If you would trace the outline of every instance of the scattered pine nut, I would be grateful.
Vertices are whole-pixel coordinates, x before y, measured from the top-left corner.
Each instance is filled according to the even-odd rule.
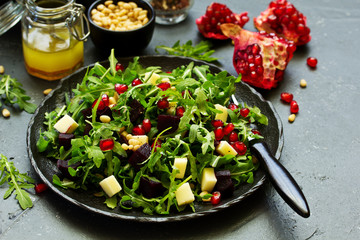
[[[4,67],[2,66],[4,65],[0,65],[0,74],[3,74],[5,71]]]
[[[48,95],[52,90],[50,87],[49,89],[45,89],[43,92],[44,95]]]
[[[205,196],[205,195],[209,193],[207,191],[203,191],[198,195],[201,197]],[[203,203],[204,202],[208,202],[211,201],[211,197],[207,198],[202,198]]]
[[[8,109],[4,108],[2,111],[2,113],[3,117],[7,118],[10,117],[10,111]]]
[[[295,121],[296,115],[295,114],[291,114],[288,118],[288,121],[291,123]]]
[[[129,149],[129,146],[126,144],[124,143],[120,146],[124,149],[122,150],[126,150],[125,151]]]
[[[108,123],[112,120],[111,119],[108,115],[101,115],[100,117],[100,121],[103,123]]]
[[[300,85],[303,89],[304,88],[307,86],[307,83],[305,79],[301,79],[300,81]]]

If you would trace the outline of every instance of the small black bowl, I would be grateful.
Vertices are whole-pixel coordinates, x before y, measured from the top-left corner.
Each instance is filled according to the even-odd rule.
[[[101,27],[94,23],[91,17],[91,11],[96,8],[100,4],[104,4],[105,0],[97,0],[88,8],[87,15],[90,25],[90,36],[95,46],[100,50],[108,54],[112,48],[114,49],[116,54],[122,56],[131,56],[138,55],[141,51],[147,47],[150,42],[152,38],[155,26],[155,12],[153,8],[149,2],[142,0],[122,0],[125,2],[133,2],[137,4],[141,9],[147,10],[148,14],[147,16],[149,20],[145,25],[139,28],[133,30],[119,31],[111,30]],[[115,4],[119,1],[115,0],[114,3]]]

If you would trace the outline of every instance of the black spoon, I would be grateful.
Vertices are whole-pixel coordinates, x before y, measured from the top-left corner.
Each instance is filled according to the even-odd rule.
[[[251,152],[255,155],[260,162],[260,164],[266,173],[275,189],[288,205],[297,213],[304,218],[308,218],[310,215],[310,210],[308,204],[304,195],[299,186],[295,180],[287,170],[273,155],[270,151],[266,143],[262,141],[250,140],[250,148]],[[232,99],[234,103],[238,105],[238,102],[233,94]]]

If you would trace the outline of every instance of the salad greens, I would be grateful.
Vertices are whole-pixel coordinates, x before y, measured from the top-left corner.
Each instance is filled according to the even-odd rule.
[[[253,183],[253,173],[258,167],[249,150],[243,155],[219,155],[216,151],[216,143],[214,129],[211,122],[220,111],[216,109],[215,104],[228,106],[231,96],[235,90],[235,83],[240,81],[240,77],[236,78],[224,71],[213,75],[207,65],[197,66],[193,62],[186,66],[181,66],[169,72],[155,66],[144,68],[136,56],[128,65],[124,71],[116,71],[117,60],[112,52],[109,58],[110,67],[106,68],[98,63],[88,70],[82,81],[73,91],[73,97],[66,96],[66,105],[45,114],[44,128],[37,143],[38,150],[45,153],[50,159],[68,161],[69,168],[66,174],[54,175],[53,183],[59,187],[83,190],[103,198],[106,205],[110,208],[120,207],[124,209],[141,208],[145,214],[168,214],[174,210],[181,211],[188,207],[196,211],[194,203],[179,206],[176,200],[175,192],[183,184],[188,182],[193,186],[192,191],[197,201],[202,202],[200,183],[203,169],[211,167],[217,170],[230,170],[232,180],[236,187],[243,183]],[[240,141],[248,144],[249,139],[258,139],[263,137],[252,132],[249,123],[267,124],[267,119],[258,108],[244,105],[235,110],[228,109],[229,119],[234,125]],[[152,148],[149,156],[137,169],[127,161],[135,152],[121,147],[126,143],[125,133],[134,133],[133,130],[142,123],[143,119],[150,119],[151,128],[147,135]],[[69,150],[59,145],[58,138],[59,134],[54,127],[55,123],[66,114],[70,115],[79,125],[75,132]],[[163,99],[185,109],[176,129],[158,129],[158,114],[175,115],[175,110],[172,106],[161,110],[156,104]],[[111,121],[105,124],[98,119],[98,109],[104,94],[117,97],[117,102],[111,106]],[[98,184],[101,180],[111,175],[115,176],[123,189],[109,199]],[[161,194],[155,197],[145,197],[141,190],[141,182],[144,178],[160,183],[163,190]],[[179,171],[174,165],[174,158],[187,158],[188,162],[184,179],[179,179],[175,176]],[[100,142],[105,139],[113,140],[114,146],[109,150],[103,150],[100,146]],[[123,93],[116,94],[115,84],[126,84],[129,89]],[[135,120],[133,101],[137,101],[143,110]],[[250,111],[247,117],[243,117],[239,110],[246,106]],[[170,82],[171,88],[161,89],[158,85],[162,82]],[[132,81],[136,78],[142,79],[142,84],[133,86]],[[155,85],[150,74],[156,74],[160,77]],[[90,126],[90,131],[84,134]]]
[[[5,199],[9,198],[14,192],[18,201],[22,209],[31,208],[33,204],[29,196],[29,193],[23,189],[29,189],[34,187],[34,180],[26,174],[20,173],[16,167],[15,167],[13,162],[8,161],[8,160],[4,155],[0,154],[0,186],[7,182],[9,186],[8,190],[5,193],[3,197]]]
[[[22,88],[22,84],[19,82],[14,78],[12,78],[8,75],[0,75],[0,100],[4,99],[4,103],[15,104],[17,103],[20,109],[24,109],[26,112],[30,113],[34,113],[37,107],[36,105],[28,102],[31,98],[27,95],[26,96],[26,91]],[[0,108],[2,106],[2,102],[0,101]]]
[[[209,62],[213,62],[218,60],[218,58],[212,57],[210,56],[216,51],[211,49],[212,44],[208,41],[202,41],[197,44],[193,46],[193,44],[191,40],[188,41],[184,44],[180,44],[180,40],[179,40],[171,47],[163,45],[157,46],[155,49],[156,52],[160,52],[157,50],[160,49],[167,51],[170,55],[180,56],[191,57],[195,59],[201,60]]]

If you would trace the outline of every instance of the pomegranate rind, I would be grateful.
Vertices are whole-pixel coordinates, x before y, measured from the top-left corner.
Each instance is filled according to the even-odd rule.
[[[296,49],[295,45],[291,41],[278,37],[274,34],[267,34],[264,32],[253,32],[245,30],[234,24],[222,24],[221,27],[222,33],[232,39],[234,43],[233,65],[238,74],[241,74],[239,64],[239,53],[243,53],[247,47],[256,44],[260,46],[260,54],[262,58],[263,75],[255,78],[246,75],[242,75],[242,81],[243,81],[255,87],[266,89],[270,89],[276,87],[278,83],[283,80],[283,73],[286,68],[288,63],[293,58],[293,53]]]
[[[277,0],[270,3],[268,9],[260,13],[259,17],[254,18],[254,24],[256,28],[260,31],[264,31],[268,33],[274,33],[281,37],[294,42],[298,46],[303,45],[307,43],[311,40],[310,31],[309,27],[307,25],[307,18],[300,12],[295,8],[293,4],[290,3],[286,0]],[[304,21],[302,23],[304,27],[304,31],[300,34],[294,29],[289,29],[287,25],[283,24],[282,20],[281,20],[283,16],[277,16],[277,19],[273,25],[278,26],[283,30],[280,31],[274,28],[268,21],[268,16],[276,16],[276,12],[277,6],[281,6],[282,10],[289,6],[293,7],[296,14]],[[299,25],[299,23],[295,23],[295,27]]]
[[[221,40],[223,40],[230,39],[222,33],[219,26],[223,23],[217,22],[218,28],[219,30],[216,32],[212,32],[206,31],[206,22],[207,22],[206,18],[207,18],[206,14],[208,11],[210,9],[222,7],[227,9],[227,10],[233,14],[237,21],[239,26],[242,27],[249,21],[248,14],[248,12],[243,12],[238,14],[231,11],[226,5],[214,2],[215,3],[213,3],[207,7],[207,9],[206,13],[202,16],[196,19],[196,24],[200,33],[206,38],[216,39]]]

